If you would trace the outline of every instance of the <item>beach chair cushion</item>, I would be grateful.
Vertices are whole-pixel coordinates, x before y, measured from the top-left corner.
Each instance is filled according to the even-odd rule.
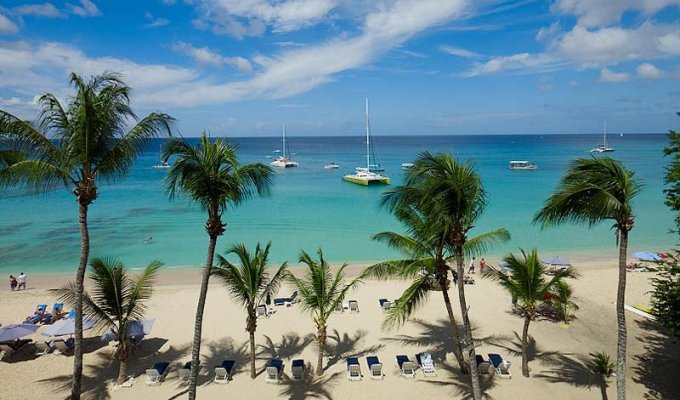
[[[415,377],[415,368],[413,364],[405,354],[396,356],[397,363],[400,369],[402,375],[408,377]]]
[[[300,380],[304,379],[305,371],[305,364],[304,360],[300,359],[296,359],[292,361],[291,369],[292,373],[292,378],[295,380]]]

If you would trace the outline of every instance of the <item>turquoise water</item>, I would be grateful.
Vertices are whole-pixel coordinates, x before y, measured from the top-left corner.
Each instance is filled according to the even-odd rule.
[[[364,142],[360,137],[290,137],[289,145],[300,168],[277,171],[272,196],[252,200],[225,214],[227,230],[217,243],[220,253],[235,242],[272,242],[271,261],[296,263],[301,249],[312,252],[321,246],[327,259],[334,262],[369,262],[396,256],[385,245],[371,241],[369,236],[380,231],[401,229],[391,216],[377,207],[378,200],[385,187],[363,187],[343,182],[341,176],[363,163]],[[594,228],[568,226],[541,231],[530,223],[532,217],[555,186],[571,159],[590,155],[587,151],[600,140],[596,135],[503,136],[444,136],[376,137],[377,154],[395,185],[402,179],[401,163],[412,161],[420,150],[451,152],[461,159],[471,159],[481,175],[489,196],[488,208],[472,234],[502,227],[509,229],[513,237],[511,242],[495,249],[496,254],[523,248],[538,247],[541,253],[605,250],[615,256],[615,237],[608,222]],[[150,144],[145,155],[139,158],[127,179],[114,185],[100,184],[100,195],[90,208],[92,255],[116,255],[135,268],[157,258],[170,266],[194,266],[204,263],[207,239],[204,229],[205,214],[185,200],[169,201],[161,183],[166,172],[151,168],[157,162],[160,140]],[[79,233],[77,223],[77,205],[69,191],[59,190],[43,195],[27,195],[22,192],[0,193],[0,273],[71,270],[78,263]],[[673,215],[663,203],[663,172],[668,160],[663,158],[661,151],[667,140],[665,135],[630,135],[612,137],[609,144],[617,149],[610,155],[623,161],[646,186],[634,203],[637,219],[631,238],[631,251],[644,249],[661,250],[674,244],[676,237],[668,233],[673,224]],[[280,147],[280,138],[236,138],[231,140],[237,147],[242,162],[269,162],[274,150]],[[511,159],[534,161],[541,168],[536,171],[509,171],[506,166]],[[324,170],[323,165],[331,160],[340,163],[339,170]]]

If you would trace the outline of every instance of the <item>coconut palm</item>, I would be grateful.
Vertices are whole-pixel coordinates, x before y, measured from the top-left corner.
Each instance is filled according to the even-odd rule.
[[[406,173],[405,184],[387,192],[382,199],[382,205],[394,210],[401,205],[417,205],[418,210],[427,216],[427,220],[435,224],[442,235],[445,244],[451,248],[458,276],[464,277],[464,257],[466,253],[466,247],[479,251],[484,251],[484,243],[490,243],[489,236],[509,237],[509,233],[503,229],[479,236],[472,245],[467,245],[469,240],[468,235],[486,207],[486,196],[480,177],[469,162],[461,163],[449,154],[445,153],[432,154],[426,151],[421,153],[415,161],[413,167]],[[465,284],[457,286],[464,330],[462,346],[468,362],[471,379],[473,399],[481,400],[481,391],[477,369],[476,358],[468,307],[465,295]]]
[[[571,300],[573,296],[573,289],[566,281],[559,281],[551,291],[552,301],[558,312],[558,316],[562,318],[565,324],[569,324],[569,320],[572,311],[578,310],[579,306],[575,302]]]
[[[98,180],[112,182],[125,176],[148,140],[163,134],[170,134],[173,120],[170,116],[160,113],[151,113],[140,120],[130,107],[129,98],[131,90],[116,73],[107,73],[92,77],[88,83],[74,72],[70,77],[70,82],[76,88],[76,93],[65,108],[53,94],[48,93],[41,96],[39,102],[42,109],[35,123],[24,121],[9,113],[0,110],[0,130],[4,135],[0,149],[5,155],[0,157],[0,185],[5,187],[21,185],[38,192],[64,187],[74,194],[79,210],[78,219],[81,237],[81,252],[74,286],[78,293],[74,307],[76,313],[75,328],[74,366],[71,399],[80,399],[82,374],[82,302],[83,282],[89,257],[90,242],[87,217],[89,206],[98,196]]]
[[[208,215],[205,227],[209,237],[209,242],[206,263],[203,272],[196,314],[192,352],[192,366],[199,365],[202,323],[203,315],[209,280],[212,270],[217,239],[225,232],[226,225],[221,218],[229,206],[236,206],[257,194],[263,196],[269,193],[273,171],[269,167],[259,163],[240,165],[237,158],[235,148],[218,139],[213,142],[203,133],[197,146],[193,146],[183,138],[171,138],[162,151],[164,159],[175,156],[175,161],[164,182],[171,199],[181,194],[199,205]],[[196,396],[196,380],[199,368],[192,368],[190,376],[189,399],[193,400]]]
[[[122,384],[128,379],[127,362],[131,349],[128,328],[131,322],[142,319],[147,308],[145,302],[149,300],[153,291],[153,284],[157,271],[163,264],[159,261],[152,261],[135,279],[130,275],[129,271],[122,262],[114,258],[94,258],[90,264],[90,272],[89,277],[93,284],[91,290],[82,294],[83,308],[88,317],[95,321],[95,328],[102,332],[111,331],[118,339],[117,356],[120,362],[117,383]],[[77,287],[73,282],[69,282],[63,287],[57,290],[61,300],[74,306],[78,298]]]
[[[610,360],[610,356],[603,352],[597,352],[595,353],[590,353],[590,358],[586,363],[586,365],[590,371],[595,377],[595,380],[601,391],[602,400],[607,400],[608,398],[607,394],[608,380],[614,372],[614,365]]]
[[[428,220],[415,204],[400,204],[391,210],[408,231],[408,235],[392,232],[382,232],[373,236],[374,240],[381,241],[402,252],[408,259],[386,261],[368,267],[363,275],[381,279],[396,278],[411,280],[411,284],[395,302],[387,312],[384,327],[391,327],[405,322],[427,298],[428,291],[434,286],[441,291],[451,326],[452,337],[454,344],[453,352],[463,374],[469,373],[469,364],[464,360],[461,338],[448,291],[448,273],[451,268],[446,261],[455,257],[444,239],[444,232],[438,231],[439,225]],[[486,235],[468,243],[477,243],[478,247],[489,246],[491,241],[502,241],[510,238],[506,231],[502,230]]]
[[[244,244],[238,244],[230,248],[226,253],[237,255],[240,265],[236,266],[222,256],[218,255],[219,268],[214,270],[213,274],[221,278],[234,299],[244,307],[247,313],[246,324],[246,329],[249,333],[250,343],[251,378],[255,379],[256,375],[255,362],[255,334],[257,326],[256,308],[278,291],[281,281],[285,278],[286,263],[282,264],[270,279],[267,263],[271,242],[262,250],[258,242],[254,254],[249,252]]]
[[[344,264],[333,274],[329,265],[323,256],[322,249],[317,252],[319,259],[314,259],[303,250],[298,261],[307,265],[308,270],[304,278],[300,279],[290,273],[287,274],[288,280],[298,291],[302,310],[311,314],[317,329],[318,357],[316,372],[318,376],[324,373],[323,362],[324,349],[327,336],[327,323],[337,306],[341,305],[347,292],[357,286],[361,281],[361,276],[354,278],[348,284],[344,283],[346,263]]]
[[[524,318],[524,324],[521,338],[522,358],[522,372],[524,376],[529,377],[528,356],[528,333],[530,322],[536,318],[536,308],[564,277],[568,276],[568,272],[562,271],[555,274],[550,280],[546,280],[544,274],[546,270],[538,258],[537,252],[534,248],[528,255],[521,249],[522,259],[517,258],[514,254],[509,254],[504,260],[510,273],[506,275],[499,271],[492,272],[498,280],[499,284],[508,291],[511,296],[517,300],[517,305],[522,311]]]
[[[616,381],[618,400],[625,400],[626,342],[627,338],[624,307],[625,303],[626,272],[628,236],[634,225],[634,217],[632,201],[641,189],[641,185],[634,177],[634,173],[626,169],[621,162],[608,157],[599,158],[583,158],[573,161],[561,179],[556,190],[546,201],[543,207],[534,217],[534,222],[539,223],[544,227],[567,223],[585,223],[592,227],[606,220],[612,221],[619,245],[619,266],[616,308],[618,332]]]

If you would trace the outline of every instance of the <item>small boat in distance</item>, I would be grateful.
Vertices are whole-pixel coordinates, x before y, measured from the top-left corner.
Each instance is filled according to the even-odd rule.
[[[615,149],[607,146],[607,125],[605,120],[604,124],[603,143],[591,149],[590,152],[600,152],[598,153],[607,152],[611,152],[615,151]]]
[[[334,162],[330,162],[330,163],[324,165],[324,169],[338,169],[340,165]]]
[[[378,172],[373,172],[380,168],[380,166],[376,164],[371,164],[371,152],[370,131],[369,112],[368,97],[366,100],[366,167],[359,167],[355,168],[355,173],[342,176],[344,181],[361,185],[366,186],[373,184],[390,184],[390,178],[382,175]]]
[[[401,164],[402,170],[410,170],[415,165],[412,163],[403,163]]]
[[[509,169],[512,170],[534,170],[539,169],[537,165],[528,161],[527,161],[521,160],[523,161],[510,161],[509,164]]]
[[[165,160],[163,160],[162,155],[162,146],[160,146],[159,161],[160,162],[152,167],[155,169],[167,169],[171,168],[171,165]]]
[[[298,167],[299,164],[286,156],[287,148],[286,141],[286,137],[285,124],[283,124],[283,135],[282,144],[283,144],[281,156],[278,156],[275,160],[270,163],[271,166],[276,167],[283,168]]]

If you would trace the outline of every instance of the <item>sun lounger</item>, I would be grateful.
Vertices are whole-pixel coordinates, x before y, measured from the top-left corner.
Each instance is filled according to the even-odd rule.
[[[44,314],[40,321],[41,323],[46,324],[51,324],[57,321],[62,318],[63,318],[63,303],[55,303],[53,306],[52,312],[50,313]]]
[[[280,359],[273,359],[268,362],[266,369],[265,381],[269,383],[278,383],[280,382],[283,370],[283,361]]]
[[[39,314],[34,314],[27,317],[24,321],[24,323],[36,324],[40,322],[44,316],[47,308],[47,304],[40,304],[36,306],[36,311],[40,310],[43,311]]]
[[[408,356],[404,355],[399,355],[395,357],[400,370],[401,375],[407,377],[411,378],[415,378],[415,367],[413,363],[409,360]]]
[[[234,360],[224,360],[222,364],[214,369],[215,374],[214,381],[216,383],[227,383],[232,377],[232,373],[234,368],[235,362]]]
[[[65,341],[61,339],[57,340],[56,339],[53,343],[54,352],[58,354],[66,354],[72,351],[74,347],[74,340],[71,338]]]
[[[490,353],[488,356],[491,363],[492,364],[496,374],[500,377],[506,379],[510,379],[512,374],[508,371],[511,365],[511,362],[503,359],[499,354],[494,354]]]
[[[357,381],[362,379],[358,358],[354,357],[348,357],[347,360],[347,365],[348,379],[351,381]]]
[[[338,302],[334,310],[334,312],[339,313],[344,313],[344,308],[342,303],[340,302]]]
[[[53,349],[50,343],[48,342],[43,341],[39,341],[35,343],[36,348],[35,355],[38,356],[49,354]]]
[[[286,303],[291,304],[293,304],[297,302],[296,298],[297,298],[298,291],[294,291],[289,298],[274,298],[273,302],[275,306],[279,306],[286,305]]]
[[[17,353],[30,344],[33,341],[30,339],[19,339],[14,341],[6,342],[1,342],[0,345],[0,359],[6,355],[10,358]]]
[[[351,312],[358,313],[359,311],[358,302],[355,300],[350,300],[348,303],[349,311]]]
[[[481,375],[489,375],[493,373],[492,366],[490,362],[484,359],[482,355],[477,354],[476,357],[476,361],[478,369],[478,373]]]
[[[368,356],[366,358],[371,378],[377,380],[381,380],[385,377],[382,372],[382,365],[379,360],[378,356]]]
[[[416,359],[419,366],[424,376],[428,376],[430,375],[437,376],[435,368],[433,359],[430,353],[426,352],[416,354]]]
[[[187,383],[190,381],[191,369],[191,361],[185,363],[182,367],[178,369],[178,379],[180,383]]]
[[[263,317],[268,318],[273,314],[273,310],[269,308],[265,305],[261,305],[256,308],[256,313],[257,317]]]
[[[305,377],[305,370],[306,368],[304,360],[300,359],[297,359],[292,361],[291,371],[292,373],[292,379],[295,380],[303,380]]]
[[[475,284],[475,280],[474,277],[470,276],[471,275],[466,275],[463,280],[464,284]]]
[[[170,369],[170,363],[166,362],[159,362],[154,364],[152,368],[146,370],[146,379],[145,383],[148,385],[159,385],[164,379]]]
[[[379,299],[379,303],[382,310],[385,311],[389,310],[392,306],[393,303],[388,300],[384,298],[383,299]]]

